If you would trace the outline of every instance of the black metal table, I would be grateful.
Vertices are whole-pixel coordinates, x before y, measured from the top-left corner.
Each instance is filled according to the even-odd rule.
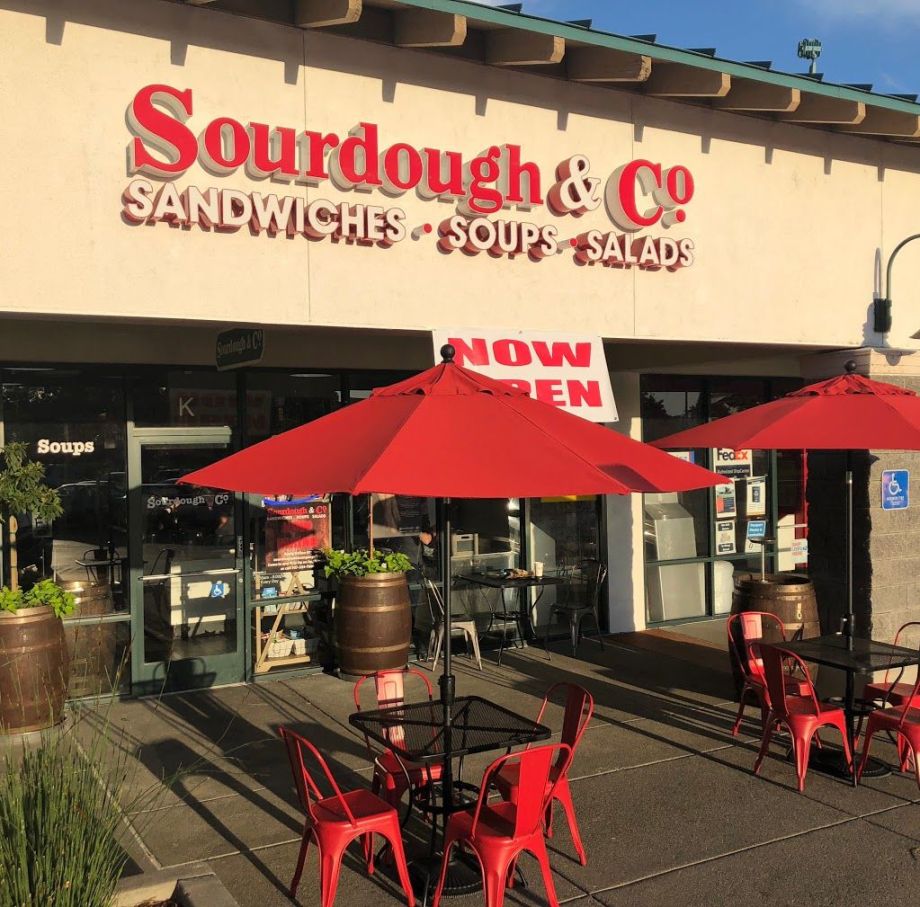
[[[903,669],[910,666],[920,664],[920,651],[873,640],[854,638],[850,641],[844,635],[830,635],[799,640],[780,644],[780,648],[787,649],[807,661],[844,671],[846,675],[846,683],[843,707],[846,717],[849,742],[855,763],[855,725],[857,714],[855,691],[855,678],[856,674],[865,675],[888,669]],[[852,782],[855,787],[858,783],[855,771],[852,776]]]
[[[518,638],[523,642],[526,631],[531,631],[529,616],[530,611],[538,605],[546,586],[556,586],[565,584],[564,578],[549,575],[516,577],[506,576],[499,572],[460,574],[457,578],[482,587],[500,590],[502,606],[501,620],[513,621],[517,630]],[[538,588],[538,593],[531,607],[526,607],[522,599],[523,589]],[[515,590],[518,594],[517,608],[509,609],[504,595],[507,589]],[[498,663],[500,666],[505,644],[506,633],[503,627],[501,635]],[[496,615],[493,610],[493,622]]]
[[[439,700],[410,703],[398,706],[355,713],[349,716],[349,723],[368,737],[394,752],[400,760],[417,763],[445,760],[445,770],[451,759],[477,753],[508,749],[548,739],[552,735],[549,728],[481,697],[469,696],[454,698],[449,727],[445,723],[445,704]],[[427,860],[415,860],[410,864],[422,903],[426,905],[440,869],[441,861],[437,854],[439,815],[442,835],[450,814],[463,806],[456,806],[453,800],[454,788],[448,772],[447,801],[437,806],[430,804],[433,815],[431,841]],[[480,880],[479,868],[455,860],[444,891],[445,895],[465,893],[478,887]],[[391,733],[398,727],[400,734]]]

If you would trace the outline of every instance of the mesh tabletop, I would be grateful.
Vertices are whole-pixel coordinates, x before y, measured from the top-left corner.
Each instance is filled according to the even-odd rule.
[[[555,576],[504,577],[493,574],[460,574],[457,578],[475,584],[492,588],[516,588],[555,585],[561,585],[566,581],[562,578]]]
[[[458,756],[503,749],[547,739],[552,734],[548,728],[480,697],[459,697],[454,700],[449,742],[443,725],[444,707],[442,701],[411,703],[400,706],[352,714],[349,719],[351,724],[372,739],[393,750],[408,761],[418,762],[443,758],[448,744],[452,755]]]
[[[855,673],[871,673],[892,668],[900,668],[920,663],[920,651],[871,640],[853,638],[851,651],[844,636],[831,635],[779,644],[781,648],[787,649],[805,660]]]

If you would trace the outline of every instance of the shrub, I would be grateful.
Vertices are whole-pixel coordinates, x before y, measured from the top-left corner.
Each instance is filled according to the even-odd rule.
[[[370,554],[365,548],[350,552],[334,549],[323,549],[326,562],[324,570],[326,577],[334,576],[340,579],[346,576],[362,576],[379,573],[404,573],[413,569],[412,561],[404,554],[377,550]]]

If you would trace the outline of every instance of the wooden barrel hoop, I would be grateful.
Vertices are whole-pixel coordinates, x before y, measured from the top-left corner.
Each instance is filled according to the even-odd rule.
[[[61,620],[47,607],[20,609],[16,614],[0,613],[0,734],[17,734],[39,730],[56,724],[60,718],[67,690],[68,672],[64,634]]]
[[[404,667],[407,662],[411,639],[411,604],[405,573],[392,574],[384,573],[358,577],[349,577],[341,581],[335,609],[335,625],[340,669],[344,674],[357,675]]]

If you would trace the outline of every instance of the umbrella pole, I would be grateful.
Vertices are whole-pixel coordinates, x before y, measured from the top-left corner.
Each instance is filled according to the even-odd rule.
[[[444,639],[442,673],[439,683],[443,710],[443,726],[445,738],[444,759],[442,778],[442,794],[445,828],[449,809],[452,804],[453,785],[452,776],[452,748],[451,733],[452,709],[455,693],[455,678],[452,672],[451,643],[452,637],[451,594],[451,498],[444,498],[441,502],[442,531],[441,540],[441,563],[444,615]]]
[[[846,457],[846,545],[846,572],[847,594],[847,612],[845,632],[848,649],[852,649],[853,639],[854,605],[853,601],[854,593],[853,566],[854,556],[853,475],[851,450],[846,450]]]

